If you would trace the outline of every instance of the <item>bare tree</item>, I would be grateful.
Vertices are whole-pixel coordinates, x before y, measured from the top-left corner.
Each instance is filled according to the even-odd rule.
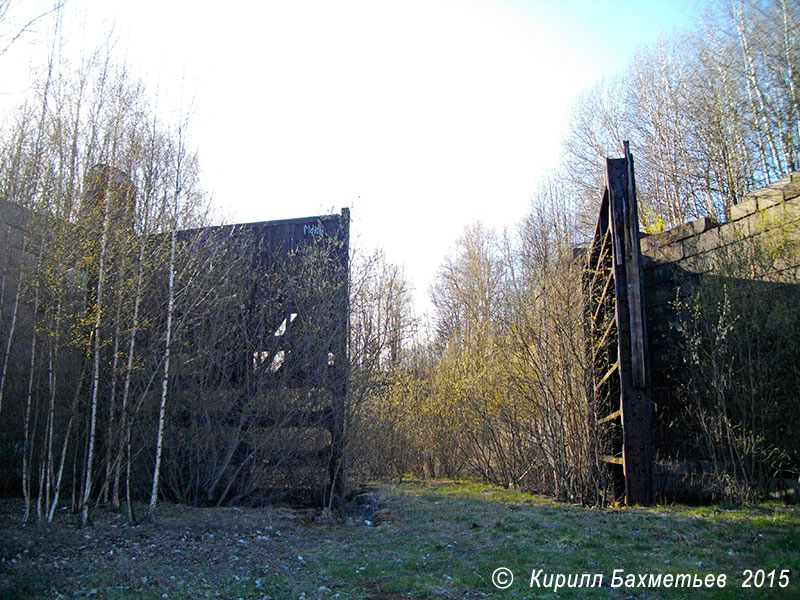
[[[182,176],[183,176],[182,164],[185,159],[186,152],[183,126],[179,126],[177,134],[177,140],[175,178],[175,184],[173,193],[173,216],[170,234],[169,276],[164,356],[163,361],[163,370],[156,442],[156,456],[148,512],[148,516],[154,510],[157,502],[163,442],[163,435],[166,416],[166,405],[170,372],[170,355],[172,336],[172,325],[175,297],[175,262],[179,199],[183,190]]]
[[[798,89],[800,66],[800,6],[793,0],[732,0],[726,5],[713,5],[696,29],[662,38],[657,43],[638,52],[625,72],[607,81],[600,82],[579,98],[574,109],[570,130],[566,138],[564,176],[574,191],[590,207],[596,191],[600,160],[614,152],[626,138],[637,151],[642,167],[637,183],[641,202],[640,219],[645,230],[653,231],[705,215],[724,221],[747,191],[783,176],[797,168],[800,149]],[[592,209],[583,211],[590,217],[587,227],[593,226]]]
[[[14,4],[14,0],[0,0],[0,56],[6,53],[14,43],[24,36],[28,32],[39,22],[51,15],[56,14],[60,15],[60,11],[63,7],[64,3],[58,0],[53,3],[53,7],[48,10],[38,13],[32,14],[29,13],[17,16],[12,8]]]
[[[163,371],[163,361],[145,359],[158,353],[150,346],[165,335],[166,324],[149,316],[142,320],[142,302],[157,284],[156,273],[170,258],[153,233],[203,224],[202,193],[196,186],[195,156],[187,152],[181,163],[176,163],[174,135],[157,125],[145,88],[117,63],[108,47],[89,56],[77,71],[59,62],[57,51],[43,73],[34,100],[23,105],[0,147],[0,197],[13,208],[15,228],[24,221],[24,244],[14,237],[15,254],[2,265],[2,394],[12,391],[24,399],[10,413],[3,406],[3,431],[8,440],[19,440],[23,491],[29,501],[35,499],[40,520],[52,519],[66,484],[73,488],[73,508],[80,511],[84,524],[89,521],[89,501],[105,499],[114,490],[112,501],[119,505],[120,473],[129,469],[135,456],[144,456],[157,435],[136,438],[134,426],[157,371]],[[178,211],[154,201],[173,189],[178,178],[191,180],[191,192],[180,196]],[[33,341],[33,347],[20,352],[22,339]],[[16,230],[6,229],[5,236],[17,236]],[[102,459],[106,469],[96,468]],[[95,186],[92,175],[102,181]]]
[[[99,173],[89,175],[102,179],[98,183],[106,189],[102,198],[104,202],[102,214],[102,227],[100,235],[96,286],[94,290],[94,304],[90,308],[94,314],[94,322],[91,336],[93,360],[88,441],[83,496],[81,504],[81,522],[84,527],[88,524],[89,512],[89,500],[93,485],[93,464],[96,429],[98,398],[100,383],[101,324],[105,306],[105,288],[107,275],[108,245],[111,205],[113,194],[111,188],[113,184],[107,168],[102,168]],[[97,182],[90,182],[91,187],[97,186]]]

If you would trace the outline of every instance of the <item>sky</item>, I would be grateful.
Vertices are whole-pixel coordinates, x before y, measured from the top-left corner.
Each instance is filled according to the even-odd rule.
[[[203,184],[230,223],[312,216],[351,208],[353,245],[365,252],[382,247],[388,259],[404,267],[419,311],[429,310],[428,290],[440,265],[466,227],[477,220],[499,231],[514,228],[526,212],[538,182],[559,160],[561,140],[575,96],[602,77],[622,72],[638,47],[695,21],[700,10],[694,0],[486,0],[320,1],[204,2],[176,0],[67,0],[63,28],[74,50],[101,45],[112,28],[119,52],[149,88],[157,92],[161,108],[179,115],[191,107],[190,136],[200,156]],[[19,103],[30,87],[29,73],[45,59],[47,26],[43,21],[0,57],[0,107]],[[17,19],[49,3],[38,0],[17,0]]]

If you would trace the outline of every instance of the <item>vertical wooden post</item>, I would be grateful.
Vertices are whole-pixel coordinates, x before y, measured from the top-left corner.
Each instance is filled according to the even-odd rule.
[[[614,259],[615,308],[618,333],[618,352],[620,387],[620,412],[623,434],[622,460],[625,477],[625,495],[627,504],[650,504],[653,500],[653,453],[646,328],[642,283],[638,220],[632,157],[626,142],[625,158],[606,160],[606,181],[609,197]]]
[[[337,499],[341,500],[346,488],[344,457],[344,430],[346,415],[346,400],[348,392],[349,366],[348,345],[350,331],[349,318],[349,239],[350,217],[349,209],[343,208],[341,214],[337,239],[340,265],[342,279],[340,293],[336,306],[337,331],[332,350],[334,355],[332,390],[333,394],[332,401],[331,458],[329,465],[329,479],[328,492],[325,501],[328,506]]]

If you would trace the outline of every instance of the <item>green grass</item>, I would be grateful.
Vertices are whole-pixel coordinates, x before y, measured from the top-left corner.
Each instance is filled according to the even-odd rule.
[[[255,598],[503,598],[792,598],[800,597],[800,508],[768,503],[750,506],[668,507],[593,510],[472,482],[413,480],[402,484],[382,486],[380,494],[385,504],[371,525],[338,525],[299,519],[290,509],[197,509],[165,505],[155,524],[109,530],[98,513],[95,542],[81,540],[82,531],[66,525],[61,550],[74,537],[74,570],[59,592],[72,597],[95,589],[101,598]],[[54,558],[31,551],[10,565],[4,561],[0,575],[12,583],[0,592],[0,597],[55,597],[53,583],[40,569]],[[613,570],[624,569],[625,574],[724,574],[728,579],[725,589],[610,588]],[[603,574],[603,587],[587,589],[530,589],[531,572],[540,569],[546,574]],[[789,570],[789,588],[741,589],[745,569]],[[497,567],[506,567],[515,574],[514,583],[506,590],[495,589],[490,578]],[[18,528],[12,531],[21,547],[26,543]]]

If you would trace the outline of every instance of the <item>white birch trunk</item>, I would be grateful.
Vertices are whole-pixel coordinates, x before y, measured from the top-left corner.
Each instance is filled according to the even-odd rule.
[[[98,271],[98,281],[96,289],[97,296],[96,301],[94,325],[92,334],[93,340],[93,367],[89,435],[83,494],[81,505],[81,525],[85,527],[88,523],[89,500],[93,481],[93,459],[96,431],[97,409],[100,372],[100,332],[102,321],[102,308],[105,279],[105,258],[108,234],[111,191],[107,184]]]
[[[156,455],[150,501],[148,509],[149,516],[155,508],[158,496],[160,470],[163,446],[163,435],[165,420],[169,373],[170,359],[171,333],[174,302],[174,284],[176,237],[178,210],[178,200],[179,186],[176,186],[175,204],[174,211],[170,245],[169,278],[167,315],[164,366],[162,381],[156,449]]]
[[[24,422],[23,459],[22,481],[25,509],[23,518],[23,522],[27,522],[30,515],[30,473],[32,453],[32,447],[29,451],[29,445],[31,445],[33,436],[30,430],[30,416],[33,399],[33,390],[35,373],[36,340],[35,327],[31,342],[30,367]],[[39,302],[39,290],[37,285],[34,306],[34,315],[38,312]]]
[[[106,445],[105,468],[105,476],[101,493],[98,502],[102,499],[103,503],[107,505],[108,503],[113,464],[112,463],[114,434],[114,430],[116,394],[118,375],[119,351],[119,343],[121,332],[122,295],[120,291],[117,306],[115,320],[111,388],[109,402],[109,413]],[[124,260],[119,271],[121,278],[124,268]]]
[[[12,317],[7,339],[6,350],[3,362],[2,374],[0,376],[0,414],[2,414],[2,407],[4,390],[10,354],[16,325],[20,295],[20,291],[22,286],[21,276],[18,282],[14,300],[13,302]]]
[[[62,481],[66,457],[70,439],[77,411],[78,403],[80,396],[80,384],[74,396],[72,410],[66,429],[62,446],[59,466],[54,486],[53,500],[49,510],[47,519],[48,523],[52,521],[59,502]]]
[[[112,505],[116,511],[120,508],[119,496],[120,468],[124,450],[130,437],[130,421],[128,417],[128,401],[134,361],[135,340],[138,329],[138,320],[142,293],[144,255],[147,226],[146,219],[144,229],[141,235],[134,308],[126,368],[125,378],[121,402],[120,429],[120,434],[119,446],[114,469],[114,482],[112,496]]]

